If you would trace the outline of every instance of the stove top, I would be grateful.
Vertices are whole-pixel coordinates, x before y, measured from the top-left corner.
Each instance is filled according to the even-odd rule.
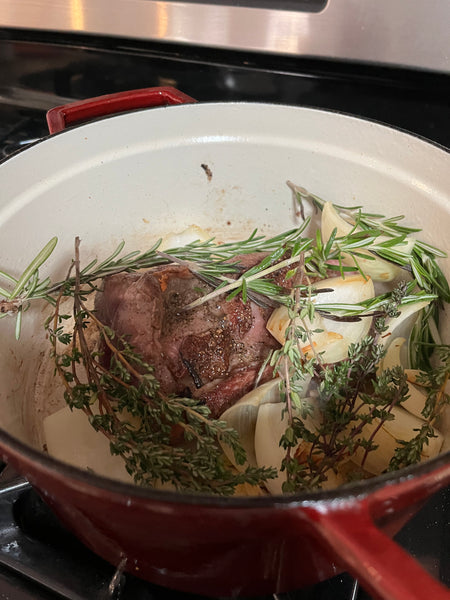
[[[331,60],[322,60],[186,46],[84,36],[66,36],[47,32],[13,31],[0,29],[0,62],[2,73],[0,84],[0,145],[6,153],[27,142],[47,134],[45,113],[48,109],[71,101],[124,90],[163,85],[171,85],[201,102],[220,101],[248,101],[297,105],[339,111],[374,120],[404,129],[450,148],[450,129],[448,115],[448,98],[450,94],[450,74]]]
[[[215,49],[191,45],[161,44],[127,39],[77,35],[63,35],[51,32],[0,29],[0,159],[48,134],[44,115],[48,109],[70,101],[128,89],[161,85],[172,85],[201,102],[214,101],[252,101],[291,104],[339,111],[379,121],[413,133],[450,148],[450,127],[448,108],[450,78],[449,74],[337,61]],[[85,600],[95,598],[102,600],[156,600],[174,598],[189,600],[194,596],[162,589],[120,572],[91,553],[64,528],[27,483],[6,469],[0,474],[0,598],[7,600]],[[450,488],[433,496],[414,519],[397,536],[398,541],[438,579],[450,587]],[[349,575],[344,574],[312,588],[271,597],[266,600],[371,600]]]

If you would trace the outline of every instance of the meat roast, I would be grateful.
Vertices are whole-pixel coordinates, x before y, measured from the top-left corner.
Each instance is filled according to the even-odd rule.
[[[187,309],[188,304],[212,290],[209,285],[199,280],[187,267],[179,265],[168,265],[143,272],[114,274],[105,278],[102,291],[97,295],[96,302],[97,317],[131,345],[143,358],[145,362],[152,366],[163,393],[197,398],[205,402],[210,409],[212,417],[217,418],[230,406],[251,389],[257,380],[262,383],[271,376],[270,370],[265,368],[259,380],[258,375],[271,349],[276,348],[278,344],[265,328],[272,309],[263,308],[250,301],[244,303],[239,296],[227,301],[225,295],[217,296],[195,308]]]

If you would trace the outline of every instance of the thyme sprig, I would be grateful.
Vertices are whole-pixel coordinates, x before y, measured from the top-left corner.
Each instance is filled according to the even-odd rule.
[[[286,342],[282,348],[274,352],[271,360],[277,374],[283,378],[283,390],[288,421],[288,426],[279,444],[287,451],[281,467],[286,473],[286,480],[283,486],[283,492],[294,492],[320,487],[329,477],[331,472],[338,473],[341,466],[358,448],[363,448],[363,457],[359,466],[362,470],[370,452],[376,449],[376,435],[385,422],[394,418],[391,411],[407,399],[409,391],[405,371],[400,366],[384,370],[381,374],[377,374],[378,365],[385,354],[385,349],[379,340],[388,325],[389,320],[398,316],[400,307],[408,291],[408,285],[402,283],[379,305],[377,317],[374,321],[373,332],[360,341],[349,346],[347,359],[332,365],[322,364],[320,354],[307,359],[298,342],[306,339],[310,332],[303,318],[307,316],[312,321],[316,307],[311,298],[296,294],[294,304],[290,309],[290,322],[286,331]],[[427,422],[413,440],[401,442],[390,464],[399,468],[419,461],[422,448],[435,433]],[[441,388],[449,372],[447,363],[446,368],[432,376],[430,390],[436,390],[437,381]],[[312,377],[316,380],[316,397],[313,401],[305,399],[305,385]],[[313,412],[313,403],[320,406],[321,416],[312,427],[306,417]],[[365,437],[364,427],[372,422],[378,422],[369,436]],[[433,406],[442,405],[442,400],[435,400]],[[430,398],[436,398],[436,392],[430,392]]]
[[[377,448],[376,435],[386,422],[393,419],[392,409],[401,405],[410,396],[406,373],[400,366],[378,372],[379,365],[387,350],[380,342],[391,320],[397,318],[401,306],[416,299],[409,296],[411,283],[401,282],[391,293],[377,299],[372,332],[359,342],[350,344],[347,359],[332,365],[323,364],[320,354],[315,353],[313,343],[308,344],[314,355],[307,358],[298,342],[308,340],[312,332],[305,318],[312,322],[319,305],[312,297],[299,293],[302,276],[297,273],[296,279],[299,284],[288,312],[290,320],[286,332],[286,342],[282,348],[272,353],[271,364],[283,381],[282,388],[289,425],[279,443],[286,452],[282,467],[286,474],[283,492],[293,492],[318,488],[328,480],[331,472],[338,473],[341,467],[360,447],[363,452],[359,468],[361,477],[369,454]],[[416,382],[427,390],[427,400],[422,414],[426,421],[417,431],[417,435],[409,440],[398,440],[398,446],[388,466],[388,472],[422,461],[422,450],[435,435],[432,423],[438,419],[444,407],[450,403],[450,395],[444,391],[450,376],[450,347],[442,346],[436,349],[440,359],[438,367],[420,374]],[[313,415],[316,405],[320,406],[320,419],[312,425],[308,421],[308,415]],[[308,399],[307,390],[312,378],[316,391]],[[365,434],[365,427],[377,421],[370,434]],[[352,476],[359,474],[353,466]]]
[[[419,373],[415,383],[426,391],[426,401],[421,415],[425,420],[422,426],[416,430],[417,434],[410,441],[398,440],[399,445],[390,462],[388,470],[394,471],[409,465],[416,464],[421,461],[423,449],[435,435],[433,428],[434,423],[439,427],[439,421],[444,410],[450,403],[450,395],[446,390],[447,384],[450,378],[450,346],[446,345],[434,346],[437,364],[433,369]]]
[[[236,432],[223,421],[211,419],[209,408],[194,399],[168,396],[162,393],[152,370],[123,338],[118,338],[112,330],[101,323],[86,304],[79,265],[79,242],[77,238],[74,263],[73,310],[74,327],[70,334],[63,328],[68,316],[60,311],[63,292],[57,297],[54,313],[47,325],[57,372],[64,383],[66,403],[73,409],[81,409],[88,417],[92,426],[109,439],[111,454],[122,456],[126,469],[138,485],[158,485],[169,483],[177,489],[225,495],[233,494],[237,485],[245,483],[257,486],[276,475],[275,469],[247,467],[243,472],[233,472],[227,464],[219,443],[224,443],[233,450],[236,463],[242,465],[246,458]],[[86,332],[93,329],[100,342],[92,347]],[[105,361],[106,353],[112,357]]]

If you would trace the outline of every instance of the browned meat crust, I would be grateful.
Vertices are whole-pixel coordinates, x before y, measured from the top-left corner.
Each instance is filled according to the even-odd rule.
[[[133,274],[123,273],[107,277],[104,282],[103,292],[97,295],[96,305],[97,315],[102,322],[110,327],[120,336],[125,336],[129,342],[155,370],[155,375],[164,393],[191,396],[203,399],[216,419],[227,408],[254,386],[257,375],[270,350],[279,345],[265,329],[270,309],[263,309],[251,302],[243,303],[238,297],[228,302],[222,295],[192,310],[184,310],[186,305],[210,290],[207,285],[201,282],[184,266],[169,266]],[[271,374],[266,370],[263,382]]]

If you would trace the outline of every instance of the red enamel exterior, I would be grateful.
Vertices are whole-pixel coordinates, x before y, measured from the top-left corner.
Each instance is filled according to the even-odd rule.
[[[343,570],[350,571],[376,600],[449,600],[450,592],[432,578],[391,539],[429,496],[450,483],[450,465],[448,454],[398,474],[358,483],[343,490],[285,498],[208,498],[146,490],[100,478],[65,465],[28,447],[7,434],[0,434],[0,448],[5,459],[26,476],[66,525],[92,550],[116,566],[124,564],[127,571],[157,584],[192,593],[227,596],[254,595],[299,589],[330,577]],[[191,98],[171,88],[152,88],[107,96],[53,109],[48,115],[50,132],[60,131],[70,125],[96,117],[147,106],[196,102]]]
[[[287,499],[273,498],[241,499],[211,499],[137,489],[131,486],[102,479],[61,464],[11,440],[10,444],[0,443],[4,457],[29,480],[64,523],[91,549],[114,565],[125,565],[125,570],[157,584],[192,593],[219,596],[257,595],[299,589],[330,577],[344,570],[353,574],[376,600],[422,600],[427,597],[437,600],[449,600],[450,592],[426,573],[419,564],[389,538],[402,527],[427,497],[450,482],[450,465],[447,460],[435,460],[411,470],[411,474],[384,482],[368,481],[342,493],[338,491]]]

